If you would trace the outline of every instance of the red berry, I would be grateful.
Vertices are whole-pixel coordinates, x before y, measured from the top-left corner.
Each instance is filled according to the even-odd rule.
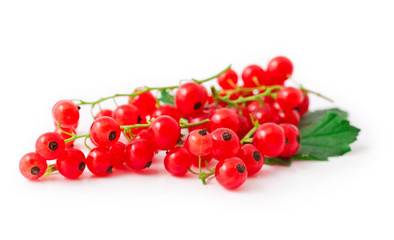
[[[280,124],[284,131],[285,137],[285,143],[284,148],[280,155],[278,156],[285,157],[289,157],[294,155],[298,150],[300,146],[301,142],[301,138],[299,130],[297,127],[291,124],[287,124],[283,123],[285,124]]]
[[[26,178],[30,180],[36,180],[40,178],[40,177],[44,175],[47,169],[47,164],[46,160],[36,153],[35,152],[31,152],[26,154],[21,158],[21,159],[19,163],[19,168],[22,175]]]
[[[98,147],[93,149],[89,152],[89,153],[86,160],[86,164],[89,170],[89,171],[98,176],[106,176],[112,173],[112,170],[113,166],[111,160],[111,151],[106,147]]]
[[[118,141],[110,147],[111,155],[111,161],[114,168],[121,169],[123,168],[124,160],[124,153],[126,146],[125,144],[119,141]]]
[[[238,116],[238,114],[233,110],[226,108],[220,108],[215,111],[211,117],[210,120],[211,129],[214,130],[220,128],[228,128],[234,131],[234,132],[238,132],[238,131],[240,127],[240,122]]]
[[[59,157],[56,162],[57,169],[61,175],[62,175],[67,178],[74,179],[78,178],[83,172],[85,168],[85,163],[86,159],[85,156],[81,150],[73,148],[67,148]]]
[[[124,154],[125,163],[131,168],[137,171],[141,170],[145,168],[149,168],[151,166],[153,157],[154,157],[154,149],[150,142],[144,139],[138,139],[132,141],[126,146]]]
[[[278,124],[274,123],[264,123],[257,128],[254,134],[253,143],[260,152],[264,155],[268,157],[275,157],[279,155],[283,151],[285,142],[285,138],[284,131]]]
[[[248,171],[244,163],[240,158],[236,157],[232,157],[219,162],[216,166],[215,171],[215,177],[219,184],[228,189],[234,189],[240,187],[246,180],[248,175]]]
[[[235,156],[238,152],[240,148],[240,141],[236,133],[230,129],[226,128],[219,128],[214,131],[211,134],[213,142],[212,152],[212,156],[216,159],[220,161],[225,159],[231,157]]]
[[[201,85],[194,82],[190,82],[184,84],[179,87],[175,95],[175,104],[182,116],[190,116],[202,111],[204,107],[207,100],[208,96],[207,92],[204,86]]]
[[[251,144],[246,144],[241,147],[241,148],[238,154],[237,155],[245,164],[248,171],[248,176],[254,175],[256,173],[261,169],[264,163],[264,157],[256,147]]]
[[[69,100],[61,100],[55,104],[52,110],[52,115],[56,122],[60,123],[62,127],[71,127],[75,126],[78,122],[79,118],[79,107],[73,102]]]
[[[188,119],[188,123],[196,123],[202,121],[206,119],[209,119],[209,114],[202,114],[200,115],[191,117]],[[198,129],[205,129],[209,132],[211,132],[211,127],[210,122],[207,122],[207,123],[200,125],[188,128],[189,132],[191,132]]]
[[[306,114],[308,110],[309,106],[309,99],[308,94],[304,93],[304,99],[301,104],[297,107],[295,109],[299,112],[300,116],[302,116]]]
[[[97,118],[105,116],[109,117],[112,117],[113,113],[113,111],[109,109],[104,109],[100,111],[100,112],[95,115],[94,119],[99,119]]]
[[[238,78],[237,74],[234,70],[230,69],[228,69],[228,70],[217,77],[218,83],[221,88],[225,90],[235,89],[237,86]]]
[[[133,125],[141,122],[142,118],[140,112],[138,108],[131,104],[124,104],[126,105],[121,105],[117,107],[113,113],[113,117],[119,124],[120,125]]]
[[[206,129],[198,129],[200,130],[195,130],[191,132],[188,136],[186,140],[187,144],[185,143],[188,147],[189,152],[193,154],[198,156],[201,155],[205,155],[209,154],[212,150],[212,138],[210,133],[208,133]]]
[[[172,149],[171,149],[166,155],[164,159],[164,165],[166,170],[170,173],[175,176],[181,176],[186,174],[188,169],[191,167],[192,161],[191,155],[188,150],[182,147],[176,147]]]
[[[277,95],[277,101],[281,108],[281,109],[286,110],[292,110],[300,105],[303,101],[304,96],[303,92],[299,89],[292,87],[285,87],[280,90]]]
[[[282,123],[287,123],[292,124],[296,126],[298,126],[298,125],[300,121],[300,115],[298,111],[294,110],[288,110],[286,111],[279,111],[278,116],[279,114],[279,122]]]
[[[251,65],[247,67],[243,70],[242,77],[244,84],[245,87],[254,87],[265,84],[264,83],[266,78],[266,73],[260,66],[256,65]]]
[[[253,125],[250,119],[251,118],[246,117],[243,115],[239,115],[240,125],[240,127],[237,133],[238,136],[241,140],[253,127]]]
[[[57,158],[62,154],[65,149],[65,142],[62,137],[58,134],[53,132],[48,132],[43,134],[37,139],[35,146],[36,150],[36,151],[40,156],[47,160],[52,160]]]
[[[105,117],[105,116],[99,118],[92,123],[90,130],[90,139],[95,145],[100,146],[110,146],[116,143],[120,137],[121,131],[119,124],[112,118],[110,117]]]
[[[257,109],[255,111],[253,114],[253,118],[261,124],[269,122],[278,122],[279,120],[278,116],[275,113],[275,112],[270,105],[266,104],[264,104],[264,106]]]
[[[155,111],[157,102],[156,99],[150,91],[148,91],[141,94],[134,96],[130,98],[129,103],[133,105],[139,109],[142,118],[146,118],[146,116],[149,116]],[[135,93],[136,92],[140,92],[144,89],[136,89]]]
[[[151,137],[155,145],[158,150],[167,150],[172,149],[176,145],[178,141],[180,136],[181,130],[179,123],[171,117],[167,116],[161,116],[153,120],[148,129],[148,133]]]
[[[156,118],[160,116],[166,115],[171,117],[175,119],[178,123],[181,117],[181,116],[179,112],[176,107],[168,104],[164,105],[163,105],[155,110],[152,114],[152,118]]]
[[[272,59],[268,64],[267,68],[268,78],[267,85],[282,85],[284,82],[286,80],[290,77],[293,71],[293,65],[291,61],[287,58],[282,56],[280,56]]]
[[[256,110],[261,107],[263,107],[264,103],[260,101],[256,100],[248,102],[246,107],[248,112],[251,113],[252,113]]]

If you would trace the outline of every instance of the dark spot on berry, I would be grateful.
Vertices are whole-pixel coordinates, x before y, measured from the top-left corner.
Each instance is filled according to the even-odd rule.
[[[289,142],[288,138],[285,138],[285,143],[288,144],[289,144]]]
[[[117,131],[112,131],[109,135],[109,139],[110,141],[114,141],[115,140],[117,135],[116,132]]]
[[[204,136],[208,134],[207,129],[201,129],[203,130],[199,130],[198,133],[200,135]]]
[[[149,168],[151,166],[152,162],[153,161],[149,161],[145,166],[144,168]]]
[[[293,109],[299,111],[300,109],[300,107],[298,106]]]
[[[170,152],[168,150],[164,153],[168,154]]]
[[[79,165],[78,169],[81,171],[83,171],[85,168],[85,163],[83,162],[82,161]]]
[[[200,109],[202,107],[202,103],[201,102],[197,102],[194,106],[193,109],[196,110]]]
[[[31,174],[34,175],[38,175],[40,172],[40,168],[36,166],[34,167],[32,167],[31,170]]]
[[[82,109],[81,108],[81,107],[77,105],[78,110]]]
[[[111,166],[107,168],[106,173],[112,173],[113,166]]]
[[[296,140],[299,145],[301,143],[301,139],[300,135],[297,135]]]
[[[230,141],[232,138],[232,134],[230,132],[226,131],[222,133],[222,139],[225,141]]]
[[[236,165],[236,168],[239,173],[243,174],[244,173],[246,168],[245,165],[241,164],[237,164],[239,165]]]
[[[58,149],[58,143],[54,141],[50,142],[49,141],[48,148],[52,151],[54,151]]]
[[[141,116],[138,116],[137,123],[139,124],[142,120]]]
[[[253,159],[256,161],[260,161],[262,157],[261,156],[260,152],[258,151],[254,151],[253,154]]]

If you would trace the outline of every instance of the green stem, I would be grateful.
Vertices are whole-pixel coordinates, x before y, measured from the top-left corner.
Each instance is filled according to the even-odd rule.
[[[47,169],[44,175],[44,176],[47,175],[51,174],[52,173],[57,171],[57,167],[56,164],[51,164],[49,165],[48,165]]]
[[[250,139],[254,140],[251,138],[254,133],[258,127],[258,125],[255,125],[241,140],[241,145],[247,142],[250,142]]]
[[[211,120],[207,119],[204,119],[204,120],[194,123],[189,123],[181,122],[180,125],[181,128],[188,128],[202,125],[209,122]],[[149,127],[151,123],[146,123],[148,124],[144,124],[126,125],[120,126],[120,128],[124,130],[126,132],[132,129],[137,128],[145,128]]]
[[[191,173],[195,175],[199,175],[199,174],[195,172],[190,168],[187,170]]]
[[[231,64],[219,73],[209,78],[201,80],[192,79],[192,81],[193,81],[200,84],[211,80],[216,78],[225,72],[229,69],[230,69],[232,65]]]
[[[308,93],[310,93],[322,98],[332,103],[334,102],[333,100],[328,97],[321,94],[312,90],[304,88],[301,84],[300,86],[300,89],[305,92]]]
[[[87,138],[90,136],[90,133],[82,135],[80,135],[72,134],[72,137],[70,138],[65,140],[65,143],[67,143],[77,139],[80,138],[84,137]]]

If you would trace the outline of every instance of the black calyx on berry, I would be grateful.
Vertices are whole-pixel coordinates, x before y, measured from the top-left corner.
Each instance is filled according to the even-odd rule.
[[[197,102],[197,104],[196,102],[193,108],[195,110],[197,110],[201,108],[202,107],[202,103],[201,102]]]
[[[140,115],[138,115],[137,124],[141,123],[142,119]]]
[[[111,166],[107,168],[106,173],[112,173],[113,166]]]
[[[299,145],[301,143],[301,139],[300,135],[297,135],[296,140]]]
[[[79,111],[81,108],[78,104],[77,107]]]
[[[149,161],[145,166],[144,168],[149,168],[151,166],[152,162],[153,161]]]
[[[258,162],[259,161],[260,161],[262,157],[261,156],[260,152],[258,151],[254,151],[253,154],[253,159]]]
[[[245,165],[241,164],[237,164],[236,167],[237,171],[242,174],[244,173],[246,168]]]
[[[117,135],[116,132],[117,131],[112,131],[111,133],[110,131],[109,138],[110,142],[111,141],[115,140]]]
[[[58,149],[58,143],[55,141],[51,141],[53,142],[49,142],[48,147],[51,151],[54,151]]]
[[[83,162],[82,161],[79,165],[78,169],[81,171],[83,171],[85,168],[85,163]]]
[[[289,144],[289,139],[287,138],[285,138],[285,143],[288,144]]]
[[[32,167],[31,170],[31,174],[34,175],[38,175],[40,172],[40,168],[36,166],[34,167]]]
[[[208,134],[207,129],[205,129],[205,128],[200,130],[199,129],[198,134],[202,136],[206,136]]]
[[[226,131],[222,133],[222,139],[225,141],[230,141],[232,138],[232,134],[230,132]]]

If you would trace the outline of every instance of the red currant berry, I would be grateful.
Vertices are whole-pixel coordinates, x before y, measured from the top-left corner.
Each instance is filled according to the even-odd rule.
[[[209,114],[204,114],[200,115],[191,117],[188,119],[188,123],[196,123],[202,121],[206,119],[209,119]],[[198,129],[205,129],[209,132],[211,132],[211,127],[210,122],[208,122],[206,123],[198,126],[190,127],[188,128],[189,132],[191,132]]]
[[[248,118],[243,115],[239,115],[240,125],[240,127],[237,133],[238,137],[241,139],[253,128],[253,125],[250,119],[251,118]]]
[[[166,116],[160,116],[152,121],[148,129],[148,133],[151,137],[155,145],[158,150],[167,150],[172,149],[176,145],[178,141],[180,136],[181,130],[179,123],[175,121],[172,117]]]
[[[36,153],[35,152],[31,152],[26,154],[21,158],[21,159],[19,163],[19,168],[22,175],[26,178],[30,180],[36,180],[40,178],[40,177],[44,175],[47,169],[47,164],[46,160]]]
[[[148,91],[141,94],[131,97],[129,101],[129,104],[131,104],[138,108],[140,111],[142,119],[147,117],[145,116],[149,116],[155,111],[157,102],[156,99],[150,91]],[[140,92],[144,89],[136,89],[136,92]]]
[[[106,147],[99,147],[92,149],[89,153],[86,160],[86,164],[89,170],[89,171],[98,176],[106,176],[112,173],[113,166],[111,160],[111,151]]]
[[[55,104],[52,110],[52,115],[56,122],[60,123],[62,127],[71,127],[75,126],[78,122],[79,118],[79,107],[73,102],[69,100],[61,100]]]
[[[241,148],[238,154],[236,155],[241,159],[242,159],[245,164],[248,171],[248,176],[254,175],[256,173],[260,171],[264,163],[264,157],[256,147],[251,144],[246,144],[241,147]]]
[[[186,174],[188,169],[191,167],[192,161],[191,155],[188,150],[182,147],[175,147],[167,153],[164,159],[164,165],[166,170],[170,173],[175,176],[181,176]]]
[[[234,132],[238,132],[238,131],[240,127],[240,123],[238,115],[235,111],[232,110],[227,108],[218,108],[213,114],[210,119],[210,121],[211,129],[214,130],[220,128],[228,128],[234,131]]]
[[[248,175],[248,171],[244,163],[240,158],[236,157],[232,157],[219,162],[216,166],[215,171],[215,177],[219,184],[228,189],[235,189],[241,186],[246,180]]]
[[[61,175],[62,175],[67,178],[74,179],[78,178],[83,172],[85,168],[85,163],[86,159],[85,156],[81,150],[73,148],[67,148],[59,157],[56,162],[57,169]]]
[[[213,142],[212,149],[212,157],[220,161],[225,159],[231,157],[235,156],[238,152],[240,148],[240,141],[236,133],[230,129],[226,128],[219,128],[214,131],[211,134]]]
[[[69,134],[66,134],[68,133],[71,133],[76,134],[76,132],[75,128],[71,127],[72,128],[62,128],[62,132],[58,127],[56,127],[54,131],[54,132],[58,134],[65,140],[70,139],[68,138],[72,138],[73,137]],[[71,141],[66,143],[66,147],[71,147],[73,145],[74,141],[74,140]],[[64,133],[63,130],[64,131],[65,131]],[[65,132],[68,132],[66,133]]]
[[[295,125],[289,124],[284,123],[279,125],[284,129],[285,139],[285,143],[284,148],[280,155],[278,156],[283,157],[289,157],[294,155],[298,150],[300,146],[301,142],[301,138],[299,130]]]
[[[114,168],[118,169],[122,169],[124,164],[124,153],[126,146],[125,144],[119,141],[110,147],[111,155],[111,161]]]
[[[235,89],[237,87],[238,77],[237,73],[233,70],[232,69],[228,69],[228,70],[217,77],[218,83],[221,88],[225,90]]]
[[[249,113],[253,113],[256,110],[261,107],[263,107],[264,103],[260,101],[256,100],[248,102],[246,108]]]
[[[121,131],[119,124],[112,118],[110,117],[105,117],[105,116],[99,118],[92,123],[90,130],[90,139],[95,145],[100,146],[110,146],[116,143],[120,137]]]
[[[281,56],[273,58],[268,64],[267,69],[267,70],[269,82],[270,83],[266,85],[273,85],[277,84],[278,85],[282,85],[284,81],[288,79],[291,75],[293,71],[293,64],[288,58]]]
[[[305,92],[304,94],[304,99],[302,103],[297,107],[295,109],[299,112],[300,116],[301,116],[305,115],[308,111],[309,105],[309,98],[307,94]]]
[[[154,149],[150,142],[144,139],[137,139],[139,140],[134,140],[132,141],[126,146],[124,154],[125,163],[131,168],[134,170],[138,171],[151,166],[153,157],[154,157]]]
[[[281,108],[281,109],[286,110],[292,110],[300,105],[303,101],[304,96],[303,92],[299,89],[292,87],[285,87],[280,90],[277,95],[277,101]]]
[[[278,124],[274,123],[264,123],[257,128],[254,134],[253,143],[259,151],[263,154],[268,157],[275,157],[279,155],[283,150],[285,143],[285,138],[284,131]]]
[[[261,124],[269,122],[278,122],[279,120],[278,116],[275,113],[272,108],[272,107],[267,104],[264,105],[264,106],[257,109],[255,111],[253,114],[253,118]]]
[[[52,160],[58,158],[62,153],[65,149],[65,142],[62,137],[58,134],[54,132],[48,132],[43,134],[37,139],[35,146],[36,150],[36,151],[40,156],[47,160]]]
[[[168,104],[164,105],[163,105],[155,110],[152,115],[152,118],[156,118],[160,116],[166,115],[171,117],[175,119],[178,123],[181,117],[181,116],[176,107]]]
[[[200,130],[195,130],[191,132],[188,136],[186,140],[189,152],[193,154],[198,156],[201,155],[205,155],[209,154],[212,150],[212,138],[210,133],[208,133],[206,129],[198,129]]]
[[[204,86],[201,85],[194,82],[190,82],[184,84],[179,87],[175,95],[175,104],[178,110],[182,116],[190,116],[202,111],[204,107],[208,97],[207,91]]]
[[[287,123],[292,124],[296,126],[298,126],[298,125],[300,121],[300,115],[298,111],[294,110],[289,110],[285,111],[280,111],[279,114],[279,122],[282,123]]]
[[[124,104],[126,105],[121,105],[117,107],[113,113],[113,117],[119,124],[120,125],[133,125],[141,122],[142,118],[140,112],[138,108],[131,104]]]
[[[112,117],[113,113],[113,111],[109,109],[104,109],[100,111],[100,112],[95,115],[94,119],[99,119],[97,118],[105,116],[109,117]]]
[[[247,67],[243,70],[242,77],[244,84],[245,87],[254,87],[265,84],[264,83],[266,78],[266,72],[259,66],[255,65],[251,65]]]

